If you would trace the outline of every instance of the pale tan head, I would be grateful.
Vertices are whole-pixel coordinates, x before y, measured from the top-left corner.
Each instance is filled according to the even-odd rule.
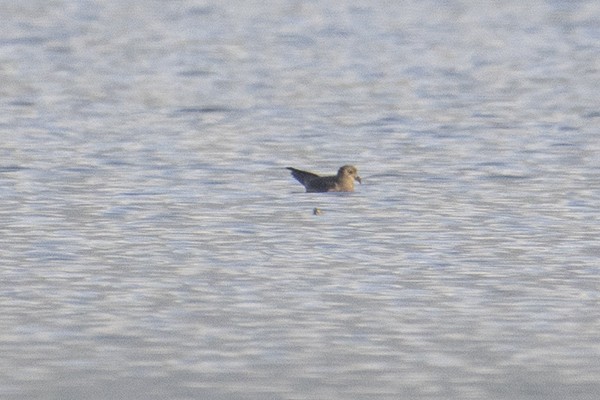
[[[361,179],[358,175],[358,171],[357,171],[356,167],[355,167],[351,165],[346,165],[341,167],[338,171],[337,175],[339,179],[346,179],[350,178],[350,179],[358,181],[360,183],[362,183]]]

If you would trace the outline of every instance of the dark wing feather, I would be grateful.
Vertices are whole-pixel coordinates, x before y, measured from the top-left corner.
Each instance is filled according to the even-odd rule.
[[[309,184],[306,187],[308,192],[326,192],[336,190],[337,182],[337,176],[328,176],[326,177],[319,177],[315,179],[310,180]]]
[[[319,177],[318,175],[313,173],[296,169],[291,167],[287,167],[291,172],[292,176],[302,184],[305,186],[309,183],[308,182],[314,179]]]

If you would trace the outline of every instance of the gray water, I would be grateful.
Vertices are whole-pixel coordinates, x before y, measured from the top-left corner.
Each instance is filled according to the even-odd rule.
[[[600,175],[600,3],[596,1],[252,1],[0,1],[0,58],[0,399],[596,399],[600,397]],[[330,174],[347,162],[357,166],[364,182],[351,194],[307,194],[283,167],[290,166]]]

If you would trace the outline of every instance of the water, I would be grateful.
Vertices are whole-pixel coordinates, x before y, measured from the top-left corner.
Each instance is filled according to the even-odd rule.
[[[599,160],[600,6],[596,1],[419,2],[293,1],[274,2],[90,1],[0,1],[3,22],[0,31],[0,261],[0,398],[5,399],[489,399],[597,399],[600,395]],[[306,194],[283,167],[290,166],[331,174],[346,162],[356,164],[364,182],[354,194]],[[312,216],[314,206],[322,209],[324,215]]]

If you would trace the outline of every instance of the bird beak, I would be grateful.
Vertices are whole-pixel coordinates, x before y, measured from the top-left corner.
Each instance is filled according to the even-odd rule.
[[[362,184],[362,181],[360,177],[358,176],[356,176],[355,179],[357,181],[361,184]]]

